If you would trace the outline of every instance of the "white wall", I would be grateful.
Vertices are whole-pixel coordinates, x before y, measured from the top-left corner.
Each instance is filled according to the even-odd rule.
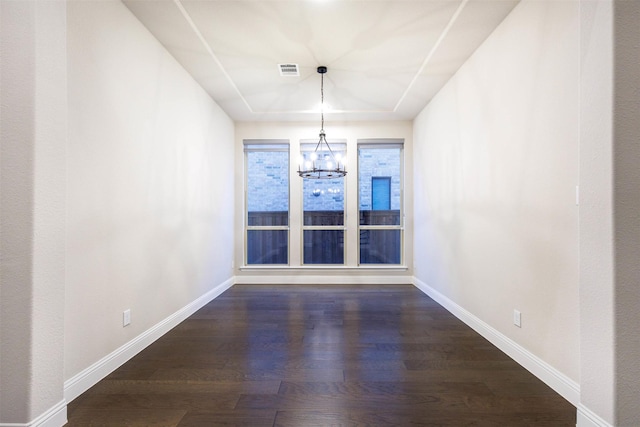
[[[319,269],[301,266],[302,179],[296,173],[300,140],[318,140],[319,122],[300,123],[288,122],[265,122],[237,123],[235,136],[236,194],[244,194],[245,177],[244,166],[243,139],[281,139],[289,140],[291,157],[290,178],[290,266],[283,268],[266,268],[270,272],[265,274],[265,269],[257,267],[242,268],[244,244],[244,219],[242,215],[236,215],[235,260],[237,281],[243,283],[317,283],[327,276],[333,276],[333,283],[398,283],[397,278],[404,278],[404,283],[411,283],[412,272],[413,223],[412,218],[413,202],[411,197],[404,197],[406,219],[405,226],[405,263],[407,268],[376,269],[364,267],[357,267],[357,253],[358,199],[358,179],[355,166],[357,162],[357,139],[378,138],[397,138],[404,139],[404,191],[405,195],[411,195],[413,190],[412,175],[412,126],[410,122],[332,122],[328,115],[325,127],[328,139],[347,139],[347,167],[345,204],[347,209],[346,228],[345,266]],[[236,198],[236,212],[244,212],[244,198]]]
[[[67,273],[65,323],[65,378],[69,379],[232,276],[234,198],[233,177],[233,123],[211,99],[119,1],[69,2],[68,9],[68,54],[69,108],[67,244]],[[125,309],[131,309],[132,324],[123,329],[122,316]]]
[[[640,322],[640,289],[638,285],[640,244],[640,144],[640,26],[640,3],[636,1],[583,0],[581,10],[581,88],[582,92],[581,129],[581,185],[585,190],[580,214],[581,262],[580,302],[581,306],[581,400],[578,410],[578,426],[614,425],[625,426],[640,426],[640,337],[637,327]]]
[[[640,233],[640,2],[624,0],[615,2],[614,41],[615,86],[614,125],[615,144],[614,148],[615,210],[616,304],[615,314],[616,336],[616,425],[633,426],[640,425],[640,340],[638,328],[640,322]]]
[[[612,14],[613,1],[583,1],[581,7],[581,148],[580,178],[581,194],[580,219],[580,256],[581,368],[581,393],[578,426],[592,425],[580,421],[581,412],[585,412],[613,424],[615,411],[615,323],[615,288],[613,236],[613,169],[612,130],[613,106],[612,102],[613,78],[613,53]]]
[[[415,277],[575,382],[579,382],[579,315],[578,210],[575,193],[579,177],[579,3],[523,0],[414,121],[415,250]],[[512,325],[513,309],[522,311],[522,329]]]
[[[47,419],[62,424],[66,418],[63,390],[63,374],[65,254],[65,147],[67,128],[66,89],[66,4],[62,2],[21,1],[0,1],[0,253],[0,424],[25,425],[31,421]]]

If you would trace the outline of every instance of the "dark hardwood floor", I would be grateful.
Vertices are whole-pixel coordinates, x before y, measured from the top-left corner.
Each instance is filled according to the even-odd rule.
[[[313,426],[576,426],[575,407],[413,286],[258,286],[235,285],[68,405],[69,426],[292,426],[296,427]]]

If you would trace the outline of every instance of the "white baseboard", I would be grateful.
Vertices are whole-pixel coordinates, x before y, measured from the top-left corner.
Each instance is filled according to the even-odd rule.
[[[67,403],[66,399],[61,401],[29,423],[0,423],[0,427],[63,427],[67,422]]]
[[[583,405],[579,403],[577,410],[577,427],[613,427],[613,425],[604,420]]]
[[[355,285],[359,284],[368,285],[388,285],[413,284],[413,276],[399,275],[388,276],[382,275],[377,276],[333,275],[309,275],[304,273],[297,275],[259,275],[236,276],[235,281],[236,284],[263,285],[273,284],[296,285],[320,285],[334,284]]]
[[[64,383],[64,394],[66,402],[70,402],[76,398],[148,346],[199,309],[228,289],[234,284],[234,278],[232,277],[203,295],[130,341],[71,378]]]
[[[578,406],[580,398],[580,385],[544,361],[472,314],[448,298],[418,279],[414,277],[414,285],[457,317],[541,380],[575,406]]]

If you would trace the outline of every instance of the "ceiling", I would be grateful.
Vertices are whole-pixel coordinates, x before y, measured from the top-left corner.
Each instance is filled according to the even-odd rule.
[[[320,76],[315,69],[321,65],[329,67],[324,82],[326,120],[412,120],[520,0],[170,0],[122,0],[125,4],[234,121],[305,121],[318,119],[320,108]],[[281,76],[278,64],[298,63],[300,76]]]

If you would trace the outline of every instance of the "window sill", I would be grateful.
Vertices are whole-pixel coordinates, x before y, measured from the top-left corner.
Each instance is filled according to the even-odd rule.
[[[238,268],[241,271],[262,271],[266,270],[273,271],[286,271],[309,270],[320,270],[327,271],[325,270],[340,271],[363,271],[374,270],[397,271],[408,271],[408,266],[404,265],[377,265],[355,266],[318,265],[300,266],[270,265],[246,265]]]

